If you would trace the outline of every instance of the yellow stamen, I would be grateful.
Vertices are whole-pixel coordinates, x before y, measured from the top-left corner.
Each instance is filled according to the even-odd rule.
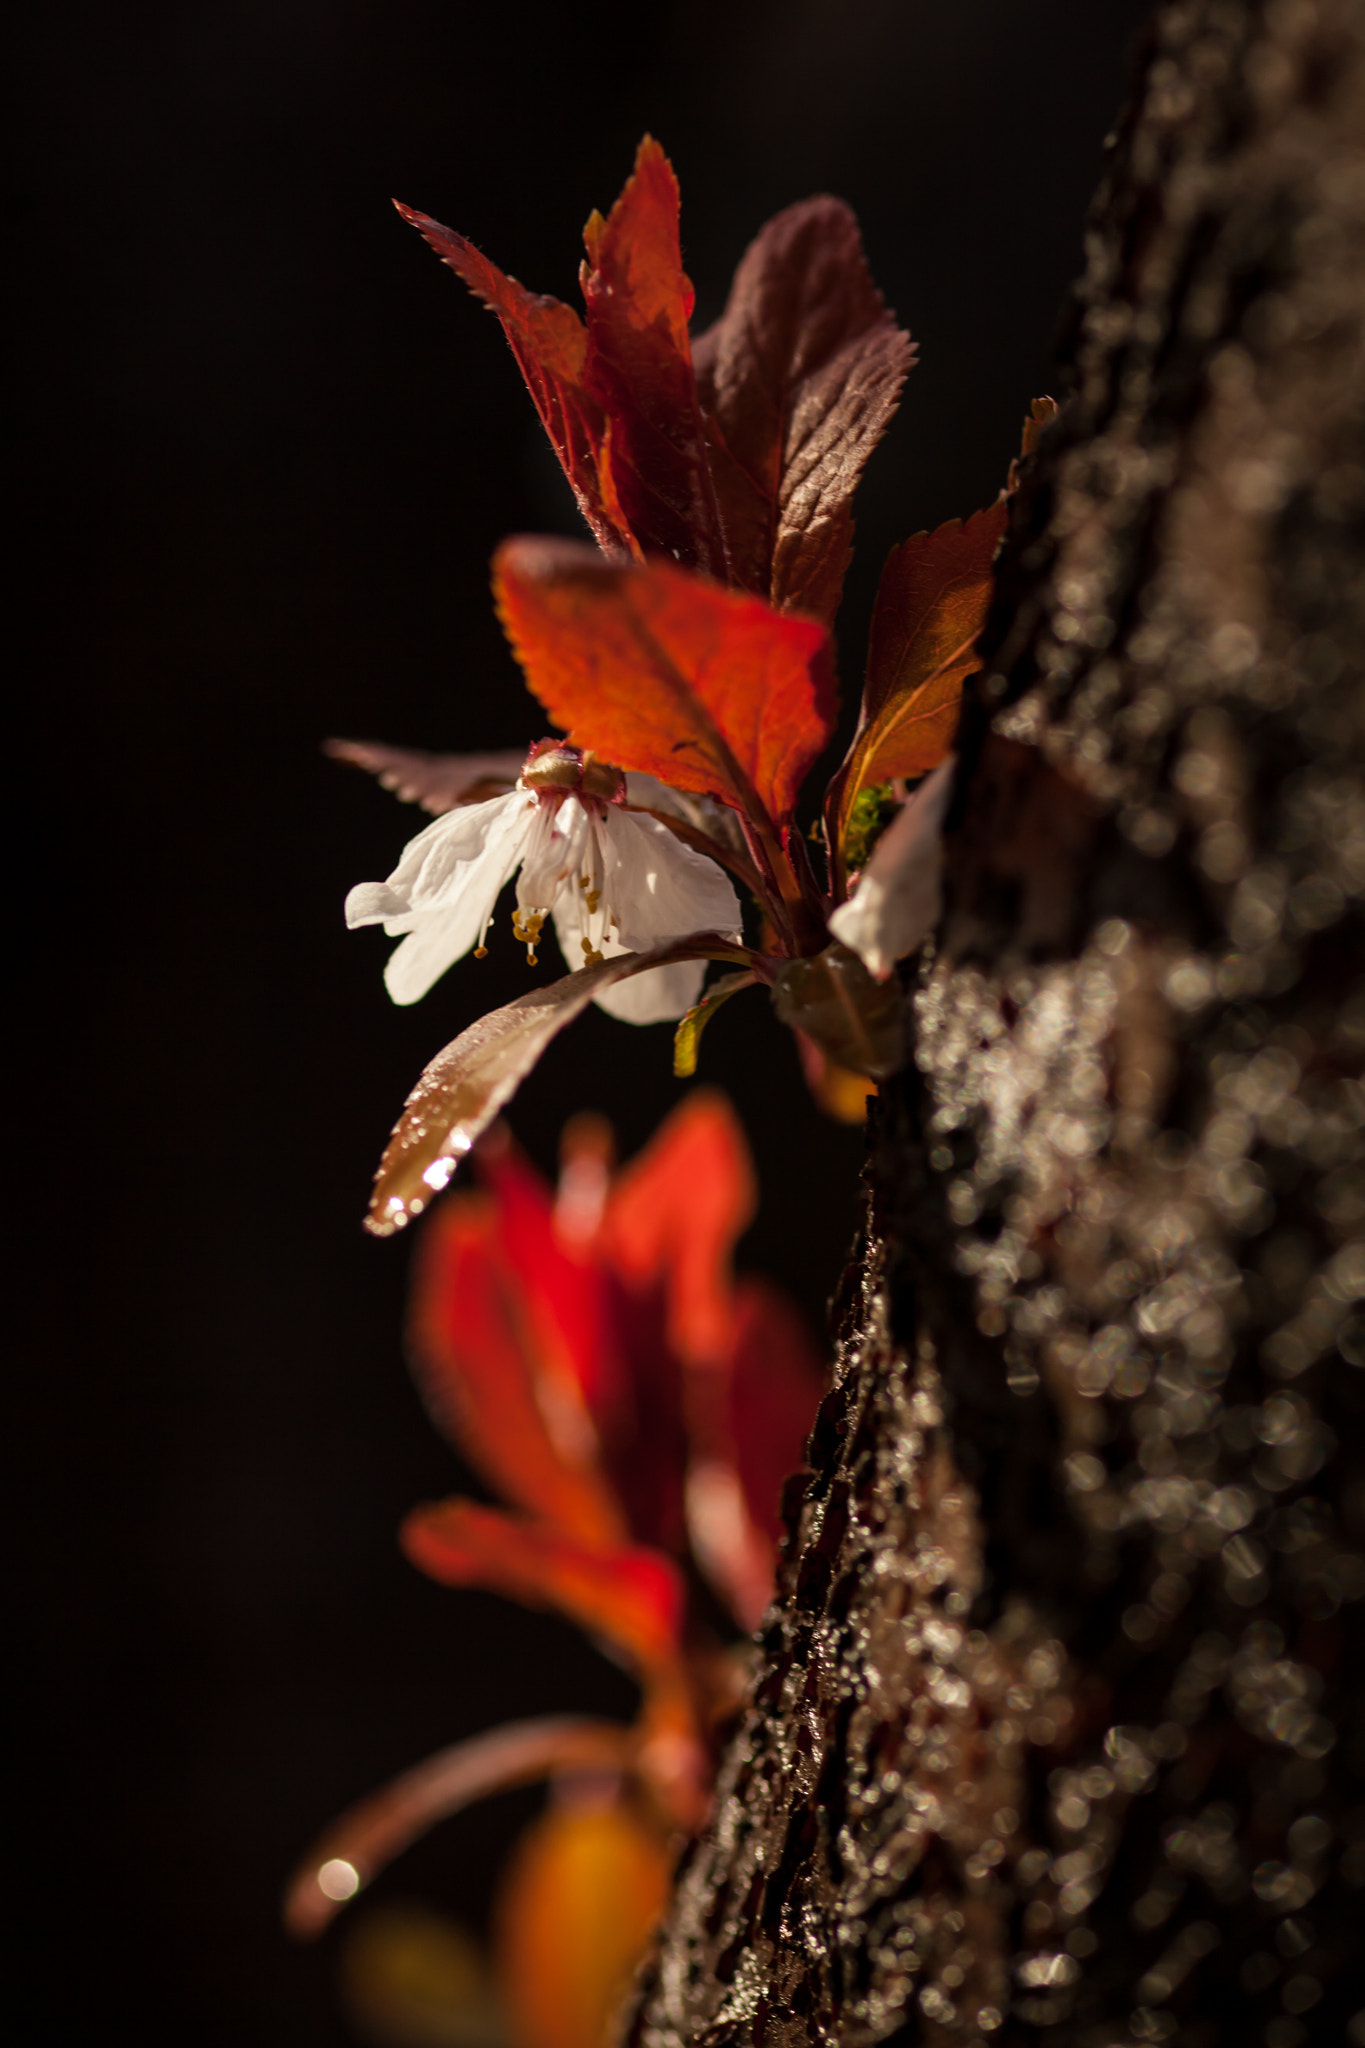
[[[480,959],[487,957],[488,950],[486,946],[481,944],[474,949],[473,958]]]
[[[604,957],[603,953],[594,947],[589,939],[585,937],[580,940],[585,959],[585,965],[591,965],[600,963]]]
[[[513,913],[513,934],[517,942],[526,944],[528,949],[528,964],[535,967],[538,963],[535,947],[540,936],[544,921],[544,913],[533,911],[523,912],[519,910]]]

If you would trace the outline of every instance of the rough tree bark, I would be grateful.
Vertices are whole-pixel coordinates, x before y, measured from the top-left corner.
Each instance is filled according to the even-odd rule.
[[[1050,2040],[1060,2044],[1365,2042],[1358,1924],[1365,1873],[1365,1735],[1361,1735],[1365,1357],[1365,15],[1363,0],[1170,0],[1157,8],[1094,212],[1067,345],[1071,394],[1017,501],[982,671],[963,720],[963,788],[949,833],[949,901],[935,957],[911,973],[911,1058],[874,1118],[867,1229],[846,1276],[836,1370],[790,1510],[782,1586],[764,1631],[753,1703],[724,1760],[714,1825],[692,1852],[630,2023],[639,2046]]]

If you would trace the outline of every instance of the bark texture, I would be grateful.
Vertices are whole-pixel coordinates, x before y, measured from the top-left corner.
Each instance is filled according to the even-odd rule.
[[[867,1228],[846,1277],[835,1378],[789,1504],[789,1540],[750,1709],[725,1758],[713,1826],[692,1852],[630,2023],[639,2046],[1051,2040],[1059,2044],[1365,2042],[1360,1954],[1365,1855],[1365,1556],[1365,4],[1360,0],[1174,0],[1158,7],[1094,213],[1069,335],[1070,396],[1016,502],[985,659],[963,722],[964,783],[949,835],[950,897],[935,956],[910,975],[910,1059],[874,1119]]]

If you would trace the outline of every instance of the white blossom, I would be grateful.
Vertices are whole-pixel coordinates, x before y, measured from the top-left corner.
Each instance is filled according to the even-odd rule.
[[[952,791],[956,760],[951,757],[925,779],[878,841],[850,899],[833,912],[827,923],[834,936],[859,956],[874,977],[886,979],[896,962],[921,945],[938,921],[941,909],[942,857],[942,825]]]
[[[443,814],[409,843],[387,882],[359,884],[346,898],[346,919],[352,928],[377,922],[402,941],[386,963],[385,982],[395,1003],[414,1003],[458,959],[472,950],[481,958],[499,894],[518,869],[512,936],[527,947],[532,965],[547,917],[571,969],[626,952],[645,951],[706,930],[738,938],[741,916],[736,893],[720,867],[682,842],[659,820],[621,808],[627,785],[620,772],[559,744],[533,750],[514,791]],[[699,999],[706,962],[697,961],[651,970],[605,991],[597,1000],[610,1014],[637,1024],[678,1018]],[[630,787],[629,796],[656,809],[682,810],[663,786],[641,777],[647,788]]]

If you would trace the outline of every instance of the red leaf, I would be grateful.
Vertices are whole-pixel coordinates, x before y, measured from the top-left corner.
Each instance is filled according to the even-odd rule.
[[[725,1356],[731,1337],[730,1257],[734,1243],[755,1214],[756,1192],[748,1149],[739,1122],[723,1095],[698,1088],[670,1115],[648,1147],[614,1180],[603,1222],[601,1242],[604,1254],[626,1283],[639,1290],[662,1284],[666,1287],[669,1340],[688,1364],[715,1363]]]
[[[505,1498],[589,1545],[613,1545],[626,1540],[620,1516],[592,1458],[591,1428],[583,1418],[578,1445],[563,1424],[555,1437],[548,1426],[538,1387],[544,1367],[528,1294],[549,1284],[541,1269],[504,1256],[502,1220],[493,1201],[465,1194],[438,1206],[422,1242],[414,1274],[408,1334],[415,1373],[433,1417],[486,1480]]]
[[[573,1543],[554,1530],[458,1498],[412,1510],[402,1525],[400,1541],[410,1561],[442,1583],[453,1586],[477,1586],[507,1595],[530,1607],[556,1607],[590,1633],[606,1637],[644,1671],[670,1662],[676,1654],[683,1596],[680,1578],[668,1558],[645,1548],[600,1550]]]
[[[694,346],[699,393],[719,429],[713,462],[735,580],[763,594],[782,610],[798,607],[829,621],[836,610],[852,543],[850,502],[863,468],[893,414],[916,351],[885,306],[868,273],[855,216],[839,200],[823,196],[789,208],[766,225],[740,262],[723,317]]]
[[[617,527],[603,498],[598,471],[598,454],[607,422],[600,403],[584,385],[589,336],[575,311],[552,297],[532,294],[487,259],[462,236],[396,201],[397,209],[465,283],[497,313],[541,419],[573,489],[584,516],[601,546],[609,552],[629,551],[630,535]]]
[[[678,182],[660,146],[648,136],[639,146],[634,171],[606,221],[594,213],[584,234],[589,257],[580,274],[587,310],[586,386],[612,425],[602,456],[603,499],[617,503],[640,549],[665,553],[725,578],[727,565],[692,366],[688,329],[694,294],[680,263]]]
[[[499,1243],[507,1272],[517,1275],[522,1313],[533,1335],[542,1373],[554,1382],[549,1394],[557,1411],[577,1401],[595,1418],[620,1383],[621,1370],[600,1267],[592,1254],[566,1245],[556,1225],[554,1203],[550,1190],[511,1140],[499,1146],[480,1148],[478,1172],[497,1200]]]
[[[630,1764],[639,1742],[632,1731],[603,1721],[558,1715],[513,1723],[440,1751],[348,1810],[324,1833],[301,1862],[286,1894],[285,1919],[290,1932],[304,1939],[319,1935],[342,1905],[423,1832],[476,1800],[556,1773],[619,1770]]]
[[[640,954],[622,954],[565,977],[479,1019],[432,1060],[410,1094],[379,1165],[365,1227],[379,1237],[393,1234],[425,1209],[519,1085],[554,1036],[582,1012],[600,991],[649,968],[685,960],[714,958],[748,966],[750,955],[716,934],[699,934],[694,940]]]
[[[611,565],[576,543],[528,538],[506,541],[495,558],[495,590],[505,627],[535,695],[571,737],[627,768],[649,772],[676,788],[715,796],[753,817],[783,818],[792,811],[803,776],[827,742],[834,716],[833,688],[823,661],[825,631],[811,621],[780,616],[762,602],[658,562],[640,568]]]
[[[1004,499],[964,521],[950,520],[933,532],[915,535],[892,552],[884,570],[875,607],[859,726],[847,758],[830,789],[831,839],[841,850],[856,794],[866,784],[926,774],[947,758],[955,735],[963,682],[976,668],[975,641],[985,621],[993,587],[993,562],[1009,512]]]

